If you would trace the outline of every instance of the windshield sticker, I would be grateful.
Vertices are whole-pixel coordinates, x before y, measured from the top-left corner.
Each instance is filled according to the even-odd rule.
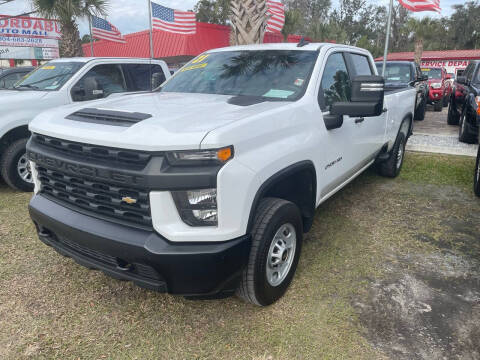
[[[54,70],[56,67],[52,65],[53,66],[45,66],[40,69],[47,70]]]
[[[421,71],[424,72],[428,72],[432,70],[428,68],[427,68],[422,68]]]
[[[201,63],[210,56],[208,55],[210,54],[205,54],[207,55],[202,55],[195,59],[190,63],[194,64]]]
[[[179,71],[181,72],[189,71],[191,70],[204,68],[209,64],[207,63],[201,63],[203,64],[198,64],[189,66],[184,68]]]
[[[285,99],[289,97],[291,95],[295,93],[294,91],[283,90],[277,89],[272,89],[263,95],[264,97],[279,98]]]
[[[304,81],[304,79],[299,79],[301,78],[297,79],[296,79],[294,83],[294,85],[299,86],[297,87],[301,87],[303,85]]]

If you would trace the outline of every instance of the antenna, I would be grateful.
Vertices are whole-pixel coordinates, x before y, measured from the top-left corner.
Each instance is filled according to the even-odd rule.
[[[305,37],[302,37],[300,41],[297,45],[297,47],[303,47],[309,44],[310,42],[305,39]]]

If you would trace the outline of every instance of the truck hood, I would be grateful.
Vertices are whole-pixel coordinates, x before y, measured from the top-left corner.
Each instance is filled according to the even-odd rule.
[[[0,90],[0,108],[3,110],[11,110],[12,106],[16,106],[20,105],[23,107],[27,104],[32,105],[27,102],[38,100],[36,99],[41,99],[49,93],[45,91],[34,91],[26,90],[28,91],[20,90],[22,91],[14,90]]]
[[[154,151],[195,149],[200,147],[202,140],[210,131],[248,117],[265,113],[277,108],[289,106],[290,102],[271,101],[242,105],[233,105],[228,102],[233,96],[221,95],[172,93],[149,93],[123,96],[117,99],[97,101],[87,104],[69,106],[45,112],[36,117],[30,124],[30,131],[58,138],[73,141],[121,148]],[[108,110],[128,112],[139,112],[152,116],[129,127],[101,124],[64,119],[69,115],[84,108],[94,108],[100,110]]]

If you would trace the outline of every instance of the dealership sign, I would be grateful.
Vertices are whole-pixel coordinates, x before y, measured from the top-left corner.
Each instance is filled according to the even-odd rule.
[[[27,59],[48,60],[60,57],[59,56],[59,48],[50,48],[30,47],[32,48],[24,47],[0,47],[0,59]]]
[[[13,36],[2,36],[0,33],[0,46],[5,46],[28,47],[40,47],[45,48],[49,47],[54,48],[58,48],[58,40],[54,39],[33,37],[17,36],[19,37]]]
[[[60,39],[61,35],[60,27],[57,21],[39,18],[19,17],[11,17],[7,15],[0,15],[0,35],[7,36],[14,36],[35,37],[53,39]]]
[[[469,62],[469,60],[433,60],[431,61],[421,61],[421,66],[424,67],[432,67],[445,68],[447,72],[447,73],[451,73],[456,74],[458,70],[464,70],[467,66]]]

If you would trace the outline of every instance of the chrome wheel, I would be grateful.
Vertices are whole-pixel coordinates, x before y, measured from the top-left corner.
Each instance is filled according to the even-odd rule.
[[[288,223],[281,226],[274,236],[268,253],[266,271],[267,280],[270,285],[275,287],[281,284],[285,279],[289,272],[295,257],[296,246],[297,238],[295,229],[293,225]]]
[[[405,149],[405,145],[404,141],[402,141],[398,149],[397,156],[396,167],[398,170],[402,166]]]
[[[460,122],[461,120],[461,134],[464,134],[466,129],[466,124],[464,115],[462,115]]]
[[[19,159],[17,165],[17,170],[18,174],[22,180],[30,184],[33,183],[32,173],[31,172],[30,163],[25,153]]]

